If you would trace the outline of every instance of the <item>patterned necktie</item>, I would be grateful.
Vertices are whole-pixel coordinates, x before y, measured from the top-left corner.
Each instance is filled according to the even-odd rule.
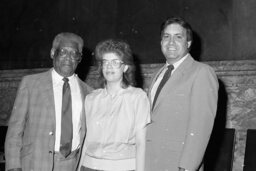
[[[153,102],[153,107],[151,108],[154,108],[155,103],[160,92],[163,87],[169,78],[173,69],[174,69],[174,66],[173,65],[169,65],[167,70],[164,75],[157,89]]]
[[[60,153],[65,157],[66,157],[71,153],[72,141],[73,134],[72,115],[72,103],[70,86],[68,82],[69,81],[68,78],[64,77],[63,80],[64,81],[63,88],[62,106],[61,133],[60,149]]]

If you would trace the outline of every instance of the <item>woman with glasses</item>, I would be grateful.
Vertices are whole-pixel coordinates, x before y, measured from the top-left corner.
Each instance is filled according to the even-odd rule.
[[[102,86],[102,88],[96,90],[85,98],[85,107],[87,130],[86,138],[84,144],[82,157],[80,163],[80,171],[129,171],[133,170],[140,171],[144,171],[145,145],[145,136],[146,130],[145,126],[150,122],[150,105],[146,94],[142,89],[134,87],[134,66],[131,49],[127,43],[123,41],[110,39],[99,43],[96,47],[95,51],[95,55],[99,65],[100,76],[99,80]]]

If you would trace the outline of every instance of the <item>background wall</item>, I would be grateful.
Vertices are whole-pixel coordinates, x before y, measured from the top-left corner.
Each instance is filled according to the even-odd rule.
[[[256,53],[256,14],[256,1],[252,0],[177,0],[106,0],[13,0],[1,0],[0,5],[0,49],[1,53],[0,60],[0,69],[44,68],[51,66],[51,61],[49,55],[52,40],[57,33],[64,31],[74,32],[80,35],[84,38],[86,46],[84,50],[84,54],[85,59],[81,68],[86,65],[91,65],[91,54],[97,42],[103,39],[114,37],[126,39],[132,46],[137,62],[142,64],[151,63],[163,63],[164,59],[160,51],[160,46],[159,27],[163,20],[169,16],[176,15],[184,17],[192,26],[195,32],[195,41],[192,49],[192,53],[196,59],[203,61],[230,60],[238,60],[253,59]]]

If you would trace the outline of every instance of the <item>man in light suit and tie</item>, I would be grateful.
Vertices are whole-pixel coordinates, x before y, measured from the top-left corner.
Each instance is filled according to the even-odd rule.
[[[214,122],[217,108],[218,90],[218,83],[216,75],[213,69],[208,65],[195,61],[189,53],[192,42],[192,31],[189,25],[181,18],[177,18],[173,17],[168,19],[162,24],[161,31],[161,50],[166,59],[166,64],[157,72],[153,78],[152,83],[149,89],[149,97],[151,101],[152,113],[152,122],[148,125],[147,132],[146,157],[146,171],[194,171],[203,170],[202,162],[207,145],[210,137]]]
[[[57,34],[53,42],[50,55],[53,61],[53,68],[46,72],[27,76],[23,78],[20,84],[11,116],[9,121],[5,144],[6,170],[9,171],[70,171],[75,170],[80,154],[81,146],[85,136],[86,130],[84,110],[84,102],[85,96],[93,89],[79,79],[75,72],[76,68],[82,58],[83,41],[81,37],[73,33],[65,33]]]

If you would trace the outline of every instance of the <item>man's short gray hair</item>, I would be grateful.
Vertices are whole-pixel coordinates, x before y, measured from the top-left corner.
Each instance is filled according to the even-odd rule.
[[[53,41],[52,46],[53,49],[57,49],[59,46],[61,41],[65,41],[65,40],[67,41],[74,42],[78,44],[79,52],[82,53],[83,46],[84,44],[83,39],[79,36],[73,33],[65,32],[61,33],[58,33],[60,34],[56,35]]]

